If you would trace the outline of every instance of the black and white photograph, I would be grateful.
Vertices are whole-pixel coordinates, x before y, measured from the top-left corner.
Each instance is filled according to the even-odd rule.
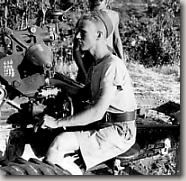
[[[183,176],[182,163],[183,159],[181,137],[182,120],[181,113],[181,35],[181,2],[177,0],[0,0],[0,176],[6,177],[11,176],[118,176]]]

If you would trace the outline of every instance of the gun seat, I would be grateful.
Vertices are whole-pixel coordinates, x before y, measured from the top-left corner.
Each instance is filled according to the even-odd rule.
[[[124,154],[120,154],[120,155],[115,158],[118,159],[124,160],[133,159],[139,155],[140,148],[138,144],[136,142],[128,151],[123,153]]]
[[[117,156],[114,161],[114,165],[113,169],[114,175],[119,175],[120,172],[125,169],[125,165],[129,163],[130,161],[131,160],[132,160],[138,157],[138,156],[140,152],[140,148],[138,144],[136,142],[129,150]]]

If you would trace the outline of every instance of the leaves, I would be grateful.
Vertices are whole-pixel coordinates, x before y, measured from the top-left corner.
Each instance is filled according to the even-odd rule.
[[[120,13],[120,19],[123,20],[120,24],[120,28],[121,36],[125,54],[129,57],[128,61],[140,62],[147,67],[158,66],[169,64],[180,64],[180,4],[178,0],[174,1],[170,0],[165,2],[163,1],[150,3],[152,2],[147,0],[148,4],[145,10],[143,7],[141,11],[138,11],[130,8],[126,9],[127,15],[123,13]],[[143,11],[143,16],[139,15]]]

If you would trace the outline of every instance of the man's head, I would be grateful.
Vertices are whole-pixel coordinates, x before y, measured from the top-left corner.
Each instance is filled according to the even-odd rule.
[[[113,28],[112,23],[110,19],[106,13],[104,12],[99,11],[98,13],[97,11],[83,16],[82,17],[78,22],[77,25],[77,30],[76,37],[78,40],[80,44],[80,46],[83,51],[85,50],[89,50],[95,47],[97,42],[103,41],[106,42],[106,39],[109,35]]]

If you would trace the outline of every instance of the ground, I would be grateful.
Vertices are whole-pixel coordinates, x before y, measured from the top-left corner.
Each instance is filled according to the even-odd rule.
[[[138,97],[138,95],[143,95],[149,97],[153,97],[157,102],[158,100],[162,103],[158,103],[161,105],[163,102],[172,101],[176,103],[180,104],[180,89],[179,72],[177,76],[175,73],[168,75],[161,73],[156,72],[151,68],[146,68],[142,65],[137,64],[133,63],[129,63],[131,64],[128,64],[128,69],[132,78],[132,80],[134,84],[135,89],[135,93]],[[153,102],[149,102],[148,105],[149,107],[153,107],[157,104]],[[143,107],[143,103],[142,102],[138,102],[139,107]]]

